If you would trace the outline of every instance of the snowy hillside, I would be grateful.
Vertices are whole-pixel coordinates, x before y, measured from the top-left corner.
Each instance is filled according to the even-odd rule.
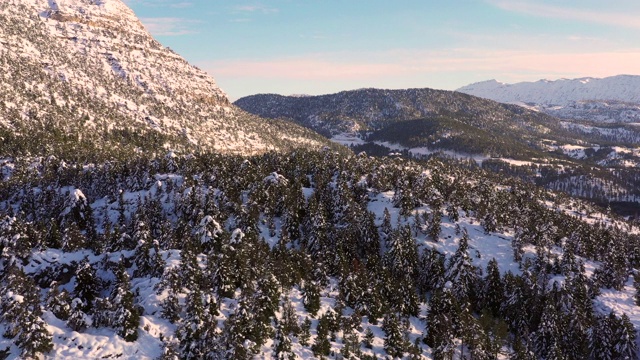
[[[541,80],[534,82],[524,82],[513,84],[507,84],[492,80],[471,84],[458,89],[456,91],[505,103],[519,104],[531,109],[535,109],[557,117],[604,122],[640,122],[640,76],[626,75],[619,75],[614,77],[600,78],[560,79],[555,81]]]
[[[78,142],[90,138],[89,143],[108,142],[115,138],[137,136],[154,137],[160,146],[197,148],[236,153],[257,153],[275,149],[289,149],[296,146],[319,146],[324,142],[311,133],[298,127],[276,122],[266,122],[233,106],[211,77],[153,39],[129,8],[119,0],[5,0],[0,3],[0,65],[4,70],[0,76],[0,132],[29,139],[35,132],[49,137],[53,126],[61,135],[77,137]]]
[[[278,359],[309,358],[353,359],[402,358],[439,359],[472,355],[476,359],[527,358],[603,359],[602,353],[612,354],[609,359],[636,358],[639,321],[640,263],[638,228],[585,204],[518,181],[495,177],[478,169],[433,159],[425,163],[300,150],[290,154],[267,154],[259,157],[195,156],[116,162],[86,166],[53,159],[16,159],[13,180],[0,182],[0,355],[13,359],[41,354],[53,359],[117,358],[122,359]],[[57,185],[64,178],[69,186]]]
[[[471,84],[458,89],[459,92],[507,103],[532,103],[546,105],[567,105],[573,102],[588,100],[611,101],[634,103],[640,103],[640,76],[620,75],[611,77],[602,78],[561,79],[556,81],[542,80],[534,82],[524,82],[513,84],[507,84],[492,80]]]

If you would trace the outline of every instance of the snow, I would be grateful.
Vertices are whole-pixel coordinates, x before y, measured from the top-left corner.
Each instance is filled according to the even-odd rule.
[[[599,79],[600,78],[563,79],[552,81],[525,82],[513,84],[499,83],[493,80],[476,83],[461,88],[457,91],[480,97],[521,106],[531,110],[544,112],[549,115],[564,119],[584,120],[599,123],[636,123],[640,121],[640,94],[637,90],[640,85],[640,76],[620,75]]]
[[[330,140],[339,144],[346,146],[358,145],[362,145],[366,143],[363,139],[354,134],[344,133],[340,133],[342,134],[337,134],[332,136]]]
[[[476,83],[457,89],[457,91],[506,103],[534,103],[544,105],[558,105],[565,106],[577,101],[588,100],[617,101],[633,103],[640,103],[640,76],[624,75],[602,78],[563,79],[552,81],[523,82],[514,84],[506,84],[492,80]]]

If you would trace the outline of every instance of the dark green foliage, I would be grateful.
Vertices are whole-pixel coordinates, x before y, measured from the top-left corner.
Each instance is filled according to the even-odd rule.
[[[22,357],[31,358],[43,353],[47,353],[53,349],[52,337],[45,327],[46,325],[42,318],[42,310],[40,304],[39,291],[32,279],[27,276],[22,270],[14,265],[5,270],[5,274],[0,292],[0,320],[4,322],[5,332],[2,336],[13,340],[20,349]]]
[[[140,319],[140,315],[134,305],[134,296],[131,290],[130,280],[122,261],[118,265],[115,272],[116,279],[115,284],[110,296],[110,301],[114,309],[112,321],[112,325],[120,336],[129,342],[138,340],[138,330]]]
[[[93,302],[99,293],[100,285],[100,281],[96,274],[95,270],[89,262],[87,258],[86,258],[78,264],[75,273],[76,282],[73,294],[82,301],[83,305],[82,309],[86,312],[92,308]]]
[[[391,314],[386,315],[383,321],[382,328],[385,333],[384,348],[387,354],[395,358],[402,358],[408,347],[407,341],[405,337],[405,330],[401,319],[395,314],[391,313]]]
[[[132,340],[139,329],[134,315],[154,309],[144,316],[161,316],[176,324],[175,344],[166,351],[181,358],[252,358],[273,339],[273,351],[286,358],[313,350],[319,355],[364,358],[374,344],[373,329],[362,328],[364,316],[372,326],[383,323],[388,353],[415,359],[425,354],[406,333],[409,318],[413,327],[423,328],[424,351],[444,359],[460,349],[464,356],[487,360],[496,356],[588,358],[593,351],[633,354],[633,334],[628,325],[597,319],[592,301],[607,278],[618,284],[631,270],[635,240],[623,231],[583,222],[559,210],[576,204],[516,181],[498,179],[483,172],[434,159],[424,163],[300,151],[289,155],[271,154],[247,158],[207,154],[168,160],[114,162],[109,165],[51,171],[43,164],[43,175],[16,175],[16,182],[0,183],[0,193],[16,202],[25,193],[18,215],[9,209],[0,224],[2,279],[12,266],[28,260],[34,250],[57,245],[64,261],[69,251],[86,252],[87,258],[78,264],[34,263],[26,277],[35,279],[43,294],[55,279],[60,290],[52,287],[45,306],[75,331],[107,327]],[[513,231],[519,246],[535,245],[538,257],[524,256],[520,275],[500,274],[496,260],[489,261],[485,275],[475,266],[478,254],[469,244],[483,245],[460,227],[445,247],[429,240],[429,217],[451,207],[459,210],[459,222],[495,221],[496,231]],[[68,229],[54,227],[61,204],[55,192],[36,196],[31,187],[48,189],[62,176],[86,195],[88,205],[105,198],[113,212],[108,222],[99,206],[93,214],[96,237],[107,242],[98,247],[81,228],[78,232],[87,240],[73,246],[57,244]],[[369,210],[382,193],[397,190],[407,200],[409,216],[391,217],[401,209],[390,208],[377,220]],[[153,283],[162,303],[151,306],[136,292]],[[604,262],[595,279],[586,277],[582,258]],[[598,344],[594,329],[611,329],[611,344]],[[130,202],[130,194],[150,187],[163,190]],[[183,179],[169,182],[160,171],[170,168]],[[284,294],[300,296],[302,302],[296,310]],[[298,312],[318,319],[316,328],[309,318],[298,325]],[[457,239],[460,245],[454,254],[441,254]],[[553,287],[549,280],[564,275],[563,285]],[[230,310],[223,326],[219,306]],[[612,277],[604,276],[607,265],[616,270]],[[565,250],[558,260],[550,248]],[[426,321],[419,320],[420,309],[426,309]],[[441,220],[443,230],[453,224]],[[17,177],[30,178],[29,186]],[[325,311],[334,300],[334,310]]]
[[[303,303],[307,312],[308,312],[313,316],[315,316],[320,307],[320,289],[318,284],[313,281],[305,281],[302,291],[303,293]]]

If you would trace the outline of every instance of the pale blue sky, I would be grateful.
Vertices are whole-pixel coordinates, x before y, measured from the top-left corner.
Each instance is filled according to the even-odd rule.
[[[383,0],[258,0],[254,1],[190,0],[125,0],[147,28],[157,39],[212,75],[233,100],[243,96],[258,93],[303,94],[321,94],[365,87],[392,88],[427,87],[452,90],[470,83],[489,79],[510,82],[590,76],[600,77],[621,74],[640,74],[640,1],[636,0]]]

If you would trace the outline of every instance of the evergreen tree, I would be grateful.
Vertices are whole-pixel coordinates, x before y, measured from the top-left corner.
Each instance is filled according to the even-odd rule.
[[[303,297],[303,303],[306,311],[314,317],[320,308],[320,288],[318,284],[314,281],[305,281],[302,291]]]
[[[635,359],[638,357],[637,334],[635,329],[629,318],[626,314],[623,314],[619,321],[619,325],[616,329],[614,336],[616,342],[614,346],[615,352],[618,358],[628,360]]]
[[[52,337],[46,328],[46,324],[42,318],[42,310],[40,305],[39,290],[31,278],[25,275],[23,270],[12,264],[6,271],[4,284],[0,293],[0,320],[5,323],[5,330],[4,337],[14,339],[15,343],[21,350],[21,357],[26,358],[35,358],[38,354],[50,352],[53,348]]]
[[[188,359],[199,359],[213,356],[209,353],[219,348],[217,328],[217,322],[214,317],[217,313],[217,306],[210,303],[214,300],[210,298],[205,301],[202,293],[198,288],[194,288],[187,296],[186,301],[185,317],[183,318],[176,331],[176,337],[179,343],[181,358]]]
[[[161,313],[162,317],[168,320],[172,323],[176,323],[179,320],[180,316],[181,307],[180,307],[178,298],[175,292],[170,287],[167,297],[163,301],[161,305],[162,309]]]
[[[498,317],[504,298],[504,285],[502,281],[497,261],[493,258],[487,265],[487,271],[484,280],[484,285],[482,293],[482,299],[483,307],[489,310],[494,317]]]
[[[300,333],[298,337],[298,342],[299,340],[300,345],[305,346],[305,347],[309,345],[310,338],[311,336],[310,331],[311,325],[311,321],[307,316],[300,327]]]
[[[94,268],[89,262],[88,258],[85,257],[78,265],[75,272],[75,278],[76,278],[74,290],[74,297],[79,298],[83,304],[83,311],[88,312],[93,306],[93,302],[99,292],[100,285]]]
[[[314,355],[319,356],[328,356],[331,348],[331,344],[329,338],[331,331],[331,318],[329,313],[325,313],[320,317],[316,331],[316,338],[312,348]]]
[[[473,266],[472,261],[468,253],[468,245],[469,237],[465,228],[459,243],[458,248],[453,256],[449,260],[445,277],[446,280],[451,282],[453,286],[452,291],[453,296],[460,301],[468,301],[475,304],[475,287],[478,282],[478,276],[476,268]]]
[[[373,346],[374,334],[370,327],[367,327],[364,334],[365,334],[364,338],[362,342],[364,347],[368,349],[372,349]]]
[[[131,290],[130,280],[123,263],[121,260],[115,272],[116,279],[114,287],[109,298],[114,310],[112,324],[119,336],[125,339],[125,341],[132,342],[138,340],[138,330],[140,319],[140,315],[135,307],[134,300],[134,296]]]
[[[384,346],[385,351],[391,356],[395,358],[402,358],[408,347],[401,321],[395,313],[389,313],[384,318],[382,328],[385,333]]]
[[[58,319],[63,320],[67,320],[71,311],[69,293],[65,290],[60,291],[57,283],[53,283],[47,295],[47,309],[53,313]]]
[[[424,338],[425,343],[431,347],[434,355],[434,359],[449,359],[454,349],[454,330],[459,322],[456,310],[457,305],[451,291],[451,284],[447,283],[442,289],[435,292],[431,298],[430,307],[427,316],[427,322],[426,335]]]
[[[555,357],[556,352],[560,344],[562,324],[557,310],[554,304],[549,300],[543,311],[538,329],[533,334],[533,338],[535,353],[541,358],[551,358]]]
[[[67,326],[73,330],[79,332],[83,331],[93,324],[91,318],[82,310],[84,306],[82,302],[79,298],[75,298],[71,303],[70,312],[67,321]]]
[[[281,360],[294,360],[296,357],[292,350],[292,344],[291,340],[289,336],[283,328],[280,323],[277,323],[275,331],[275,338],[273,344],[274,354],[276,359]]]

